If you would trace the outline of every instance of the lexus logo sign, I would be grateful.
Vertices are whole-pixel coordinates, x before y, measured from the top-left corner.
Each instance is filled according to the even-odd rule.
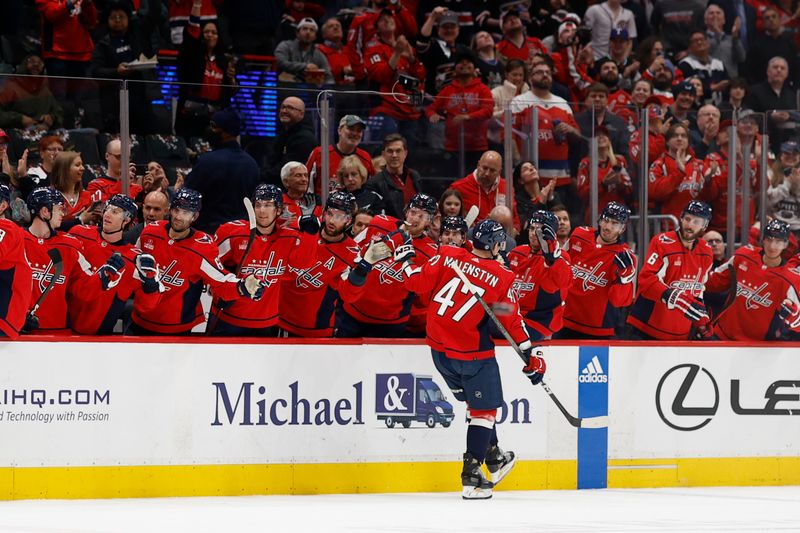
[[[716,381],[709,371],[695,364],[682,364],[673,367],[666,372],[659,381],[656,391],[656,408],[661,419],[671,428],[681,431],[691,431],[699,429],[707,425],[718,410],[720,397],[719,389]]]

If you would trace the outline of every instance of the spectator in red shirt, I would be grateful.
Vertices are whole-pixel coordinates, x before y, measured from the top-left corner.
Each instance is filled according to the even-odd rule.
[[[318,49],[326,56],[336,85],[354,85],[355,78],[353,74],[353,70],[343,44],[343,30],[341,22],[336,17],[331,17],[324,22],[321,29],[321,34],[323,39],[323,43],[318,45]]]
[[[475,56],[468,50],[456,56],[454,80],[439,93],[426,111],[429,121],[434,124],[445,118],[445,148],[448,152],[455,153],[459,152],[463,137],[466,167],[471,168],[488,148],[488,124],[494,109],[494,100],[490,89],[477,77]]]
[[[329,193],[342,187],[337,175],[337,170],[342,158],[351,155],[356,155],[365,167],[369,176],[374,176],[375,172],[370,154],[358,146],[362,140],[366,123],[356,115],[346,115],[340,119],[338,131],[339,138],[336,143],[328,146],[329,158]],[[309,174],[309,178],[313,184],[313,190],[315,194],[321,195],[322,173],[322,164],[321,159],[323,147],[319,146],[312,151],[306,164]]]
[[[545,47],[539,39],[535,37],[528,37],[521,19],[520,12],[515,9],[511,9],[501,14],[500,21],[503,34],[503,39],[497,43],[497,50],[502,60],[516,59],[527,61],[529,57],[538,52],[545,54],[549,54],[549,50]]]
[[[624,158],[616,156],[612,151],[609,130],[604,126],[597,126],[594,133],[597,138],[598,158],[597,178],[598,182],[598,212],[602,211],[608,203],[614,201],[629,207],[632,199],[632,182],[627,170],[627,164]],[[586,208],[584,222],[590,222],[591,203],[590,158],[585,156],[579,164],[578,173],[578,192],[582,202]]]

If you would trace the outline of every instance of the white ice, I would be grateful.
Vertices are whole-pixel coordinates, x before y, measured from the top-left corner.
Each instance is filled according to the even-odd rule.
[[[138,499],[65,501],[51,500],[0,502],[0,533],[113,533],[187,532],[198,533],[285,532],[367,532],[412,533],[577,532],[727,532],[800,531],[800,487],[741,488],[692,488],[561,491],[497,492],[490,501],[464,501],[456,493],[434,493],[351,495]]]

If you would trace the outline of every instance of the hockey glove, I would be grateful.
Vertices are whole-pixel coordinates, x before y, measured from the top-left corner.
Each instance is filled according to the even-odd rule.
[[[697,340],[711,340],[714,336],[714,328],[711,322],[708,317],[703,318],[694,323],[696,335]]]
[[[245,278],[240,280],[237,284],[237,289],[240,295],[248,298],[254,301],[259,301],[263,296],[267,284],[252,274],[250,274]]]
[[[625,250],[616,254],[614,260],[618,269],[617,273],[622,284],[630,284],[635,278],[636,274],[635,259],[631,250]]]
[[[301,231],[309,234],[314,235],[318,234],[320,230],[320,221],[316,216],[312,215],[304,215],[299,218],[298,224]]]
[[[108,290],[116,286],[121,280],[125,262],[123,258],[119,252],[114,252],[109,258],[106,263],[99,268],[97,272],[101,282],[103,290]]]
[[[786,299],[781,303],[781,308],[778,313],[779,318],[792,330],[796,330],[800,329],[800,306],[790,299]]]
[[[553,265],[557,259],[561,256],[561,249],[555,235],[549,226],[544,226],[535,231],[543,255],[546,263],[549,266]]]
[[[150,294],[157,292],[161,289],[159,272],[154,257],[149,254],[141,254],[136,256],[135,261],[135,266],[142,285],[143,293]]]
[[[371,242],[364,253],[362,260],[371,266],[392,256],[392,251],[388,245],[383,241],[380,240]]]
[[[702,319],[708,319],[709,317],[705,304],[699,299],[690,293],[680,289],[666,289],[662,295],[661,301],[665,304],[669,310],[677,309],[683,313],[686,318],[693,322],[699,321]]]
[[[38,317],[34,314],[29,312],[26,317],[25,322],[20,332],[23,333],[28,333],[39,328],[39,321]]]
[[[535,354],[533,354],[533,347],[523,351],[523,355],[528,356],[528,363],[522,370],[525,375],[526,375],[533,385],[537,385],[541,383],[546,370],[546,364],[541,350],[536,350]]]

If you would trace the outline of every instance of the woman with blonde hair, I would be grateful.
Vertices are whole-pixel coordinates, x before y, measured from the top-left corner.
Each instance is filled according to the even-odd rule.
[[[357,155],[353,155],[343,157],[337,170],[337,178],[341,184],[341,188],[351,193],[355,198],[358,209],[367,208],[377,213],[380,208],[380,197],[372,191],[363,188],[368,178],[368,171]]]
[[[65,230],[77,224],[86,224],[97,219],[97,215],[91,210],[92,204],[91,194],[84,189],[82,180],[84,171],[84,165],[80,153],[72,151],[63,151],[55,159],[50,177],[53,187],[61,193],[67,201],[67,213],[64,217],[61,228]]]

